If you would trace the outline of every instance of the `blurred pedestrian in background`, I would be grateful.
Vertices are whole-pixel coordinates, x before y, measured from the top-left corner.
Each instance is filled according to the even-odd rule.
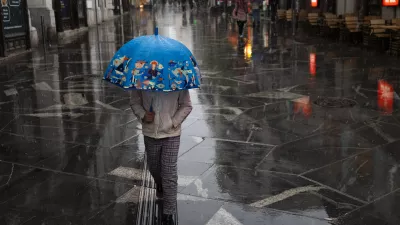
[[[189,6],[192,11],[194,7],[194,5],[193,0],[185,0],[181,0],[181,2],[182,10],[185,11],[186,9],[186,7],[187,1],[189,2]]]
[[[270,0],[271,17],[271,22],[274,23],[275,23],[277,15],[277,12],[278,4],[277,0]]]
[[[236,0],[235,5],[235,7],[233,11],[233,18],[236,19],[238,25],[239,31],[239,35],[242,39],[243,38],[244,28],[245,23],[246,25],[247,20],[248,8],[248,4],[247,0]]]
[[[263,6],[262,4],[262,0],[251,0],[252,13],[253,21],[253,27],[259,26],[260,24],[260,8],[261,10]]]

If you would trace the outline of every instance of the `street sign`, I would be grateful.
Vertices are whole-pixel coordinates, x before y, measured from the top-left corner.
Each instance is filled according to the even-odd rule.
[[[21,3],[21,0],[1,0],[2,5],[2,9],[4,28],[4,34],[6,37],[9,36],[13,36],[19,34],[19,35],[26,32],[26,17],[25,12]]]
[[[61,10],[61,15],[63,19],[69,19],[70,17],[70,1],[68,0],[60,0]]]
[[[8,0],[10,1],[9,5],[15,7],[19,7],[20,5],[20,0]]]

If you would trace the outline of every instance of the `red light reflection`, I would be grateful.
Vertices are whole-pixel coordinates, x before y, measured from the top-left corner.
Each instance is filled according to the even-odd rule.
[[[228,37],[228,39],[229,43],[233,46],[237,46],[238,41],[238,37],[237,34],[231,33]]]
[[[310,53],[309,58],[309,71],[312,76],[315,76],[316,74],[316,54],[314,53]]]
[[[318,5],[318,0],[311,0],[311,7],[317,7]]]
[[[294,100],[294,109],[293,109],[295,114],[299,114],[300,113],[304,115],[306,117],[310,117],[312,113],[312,109],[310,101],[310,99],[307,95],[306,97],[304,97]]]
[[[398,6],[399,4],[399,0],[383,0],[382,5],[385,6]]]
[[[394,97],[393,86],[387,82],[383,80],[379,80],[378,83],[378,107],[386,114],[391,114],[393,111],[393,99]]]

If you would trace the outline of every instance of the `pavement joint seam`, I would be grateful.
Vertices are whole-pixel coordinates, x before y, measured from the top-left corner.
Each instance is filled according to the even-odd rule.
[[[183,127],[182,126],[182,131],[188,128],[198,121],[200,119],[198,118],[194,118],[194,121],[188,125]]]
[[[395,126],[399,128],[400,128],[400,125],[396,124],[383,121],[379,120],[379,117],[377,120],[373,120],[372,123],[379,124],[383,124]],[[396,122],[400,122],[396,119]]]
[[[0,133],[2,133],[16,136],[21,137],[38,139],[50,141],[56,141],[61,142],[67,144],[75,144],[76,146],[83,145],[91,147],[101,147],[111,149],[116,147],[124,142],[129,140],[142,134],[140,134],[140,133],[133,136],[116,145],[109,147],[111,146],[94,145],[86,143],[75,142],[63,140],[54,139],[50,139],[40,136],[26,136],[26,135],[9,132],[7,132],[0,130]]]
[[[316,219],[323,221],[327,221],[328,220],[317,217],[312,216],[294,212],[277,209],[268,207],[263,207],[262,209],[270,211],[278,212],[291,215],[294,215],[307,218]],[[239,202],[227,199],[217,198],[203,198],[205,197],[189,194],[185,194],[181,192],[178,192],[179,194],[189,196],[203,199],[208,200],[220,202],[222,203],[222,207],[228,204],[238,204]],[[249,205],[250,204],[245,204],[245,205],[256,209],[257,208]],[[206,222],[205,224],[207,224]]]
[[[111,149],[111,150],[116,147],[124,143],[125,142],[130,140],[134,138],[139,136],[141,134],[137,134],[133,136],[128,138],[127,139],[120,142],[110,147],[109,149]]]
[[[274,152],[276,148],[277,150],[277,146],[276,146],[272,148],[263,158],[256,166],[254,169],[257,171],[259,166],[260,166],[269,155],[272,154],[273,150]]]
[[[0,133],[12,135],[20,137],[29,138],[44,140],[51,141],[61,142],[66,144],[70,144],[83,145],[91,147],[98,147],[100,146],[98,145],[93,145],[85,143],[75,142],[67,141],[63,140],[46,138],[41,136],[28,136],[21,134],[20,134],[9,132],[1,131],[0,129]],[[107,148],[106,146],[101,146],[99,147],[104,147]]]
[[[201,144],[205,141],[204,137],[203,140],[195,145],[185,152],[178,156],[178,160],[180,158],[191,151],[192,150]]]
[[[206,173],[212,169],[216,164],[214,162],[213,164],[209,164],[211,165],[203,172],[197,177],[198,178],[194,180],[185,187],[183,189],[179,190],[178,189],[178,193],[181,193],[181,195],[184,191],[185,190],[192,184],[197,180],[201,179],[201,177],[202,179],[205,174],[206,176]],[[193,196],[192,194],[191,196]]]
[[[35,188],[34,186],[33,186],[29,188],[6,200],[2,202],[0,202],[0,204],[4,204],[15,199],[21,195],[24,194],[29,191]],[[38,183],[37,185],[39,185],[39,186],[44,183],[50,180],[51,179],[49,176],[48,178],[43,180],[43,181]]]
[[[17,116],[13,116],[15,117],[11,120],[5,125],[0,129],[0,132],[3,132],[4,129],[8,127],[8,126],[19,118],[19,115],[15,115]]]
[[[277,145],[277,147],[281,147],[288,144],[294,143],[301,140],[310,138],[316,136],[320,135],[324,135],[331,132],[337,131],[341,132],[341,128],[339,127],[335,127],[323,131],[319,133],[315,133],[302,137],[301,137],[298,139],[293,140],[283,143],[279,145]],[[355,132],[361,129],[367,127],[364,125],[357,128],[353,129],[350,131]],[[352,125],[359,123],[363,123],[366,121],[358,121],[360,122],[356,122],[349,124],[345,124],[350,127]],[[338,134],[342,134],[349,131],[345,131],[341,133]],[[375,145],[374,147],[376,147]]]
[[[336,220],[337,221],[344,218],[349,215],[362,209],[374,204],[375,203],[393,194],[397,192],[400,192],[400,188],[399,188],[392,191],[391,192],[381,196],[377,198],[372,201],[368,202],[365,204],[361,206],[360,206],[353,210],[343,215],[338,217]],[[373,214],[372,216],[374,216]]]
[[[378,150],[375,146],[374,148],[371,148],[364,151],[359,152],[342,159],[329,163],[323,166],[317,168],[311,169],[302,173],[298,174],[300,176],[304,176],[308,174],[322,169],[325,168],[329,167],[337,163],[342,162],[343,162],[356,156],[364,154],[370,152]]]
[[[365,201],[358,198],[345,193],[339,190],[333,188],[327,185],[321,183],[310,178],[304,176],[298,175],[298,177],[302,178],[316,184],[326,188],[327,189],[340,194],[344,196],[359,202],[364,205],[367,204],[369,203]]]
[[[136,184],[125,182],[121,182],[113,180],[97,177],[92,176],[73,173],[62,171],[51,169],[45,167],[41,167],[36,165],[29,165],[18,163],[2,160],[0,160],[0,162],[6,163],[9,164],[14,164],[22,167],[26,167],[32,169],[38,169],[43,171],[47,171],[60,174],[71,176],[76,176],[90,179],[102,181],[106,182],[117,183],[125,184],[133,186]]]

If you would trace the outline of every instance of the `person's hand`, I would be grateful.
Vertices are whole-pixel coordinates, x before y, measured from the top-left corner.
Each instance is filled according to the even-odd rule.
[[[144,117],[143,120],[143,121],[147,123],[151,123],[153,122],[155,117],[155,113],[153,112],[146,112]]]

